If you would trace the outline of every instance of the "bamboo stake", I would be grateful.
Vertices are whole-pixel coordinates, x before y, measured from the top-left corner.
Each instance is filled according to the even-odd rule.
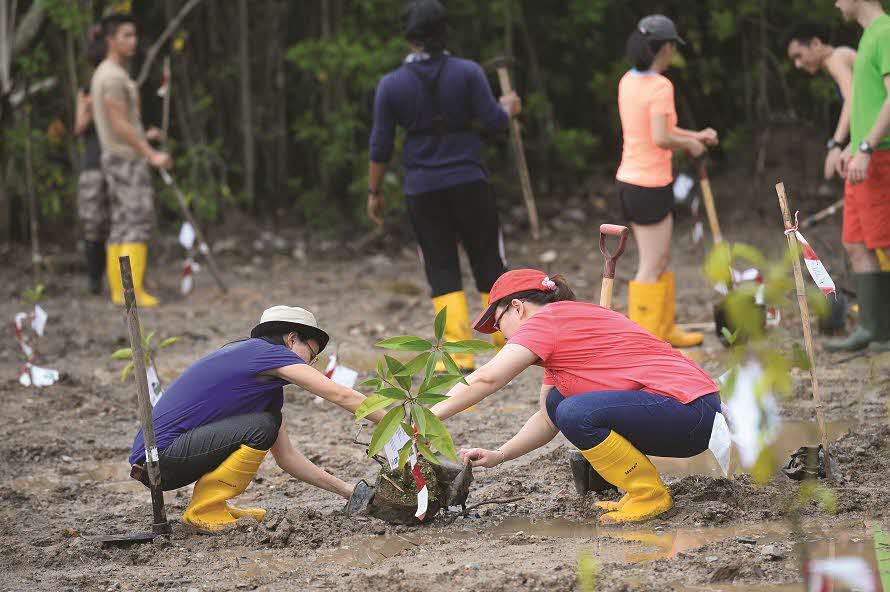
[[[126,320],[132,352],[134,367],[134,376],[136,383],[138,413],[143,430],[146,458],[145,466],[147,470],[150,486],[153,511],[153,525],[152,530],[154,534],[168,534],[172,531],[166,517],[156,442],[145,362],[145,355],[142,346],[142,336],[138,315],[129,256],[119,257],[122,285],[125,303]]]
[[[800,261],[800,251],[795,233],[789,231],[795,229],[792,219],[785,190],[784,183],[778,182],[776,188],[780,207],[783,217],[788,245],[791,255],[796,287],[796,291],[800,312],[806,351],[808,356],[809,368],[816,413],[824,455],[826,479],[832,481],[832,476],[828,440],[819,386],[817,377],[813,341],[810,326],[810,319],[804,281]]]

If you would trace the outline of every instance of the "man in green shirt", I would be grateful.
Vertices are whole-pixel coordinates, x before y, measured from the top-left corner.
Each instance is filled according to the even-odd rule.
[[[846,339],[825,343],[827,351],[854,351],[869,347],[882,351],[890,351],[890,272],[882,271],[875,250],[890,248],[890,17],[885,13],[880,0],[836,0],[835,4],[846,20],[858,22],[864,30],[859,45],[853,71],[853,90],[850,114],[850,142],[839,162],[839,173],[846,178],[844,215],[842,239],[855,273],[860,311],[858,328]]]

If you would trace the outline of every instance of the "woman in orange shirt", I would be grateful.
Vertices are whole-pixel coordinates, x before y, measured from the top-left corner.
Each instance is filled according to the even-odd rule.
[[[678,43],[684,44],[671,20],[663,15],[651,15],[642,19],[627,41],[627,54],[633,67],[619,83],[618,98],[624,143],[621,163],[616,176],[623,211],[631,226],[639,249],[639,265],[635,280],[630,282],[628,297],[628,317],[656,336],[677,347],[699,346],[703,338],[701,334],[681,332],[675,325],[675,287],[673,274],[667,270],[673,225],[672,150],[684,150],[696,158],[718,143],[717,132],[710,128],[695,132],[677,127],[673,84],[662,73],[669,67]]]

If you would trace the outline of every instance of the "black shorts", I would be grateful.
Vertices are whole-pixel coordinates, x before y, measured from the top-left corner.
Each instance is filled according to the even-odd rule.
[[[651,225],[660,222],[673,212],[675,200],[673,190],[673,184],[658,188],[644,187],[617,181],[618,194],[621,202],[623,215],[628,222],[643,225]]]

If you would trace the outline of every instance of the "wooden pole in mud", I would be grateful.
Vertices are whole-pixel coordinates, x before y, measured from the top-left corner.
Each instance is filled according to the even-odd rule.
[[[818,380],[816,376],[816,368],[813,342],[810,325],[810,319],[804,281],[800,261],[800,252],[793,222],[784,185],[780,181],[776,187],[780,207],[783,217],[786,237],[791,255],[796,288],[797,298],[800,310],[805,346],[808,358],[809,368],[816,413],[824,455],[826,479],[831,482],[832,476],[828,440]]]
[[[153,512],[153,523],[152,530],[154,534],[168,534],[172,532],[166,517],[158,458],[158,454],[152,416],[152,407],[150,401],[141,330],[137,309],[129,256],[121,256],[119,260],[125,302],[126,320],[132,350],[137,394],[137,405],[145,443],[146,463],[151,492]]]

